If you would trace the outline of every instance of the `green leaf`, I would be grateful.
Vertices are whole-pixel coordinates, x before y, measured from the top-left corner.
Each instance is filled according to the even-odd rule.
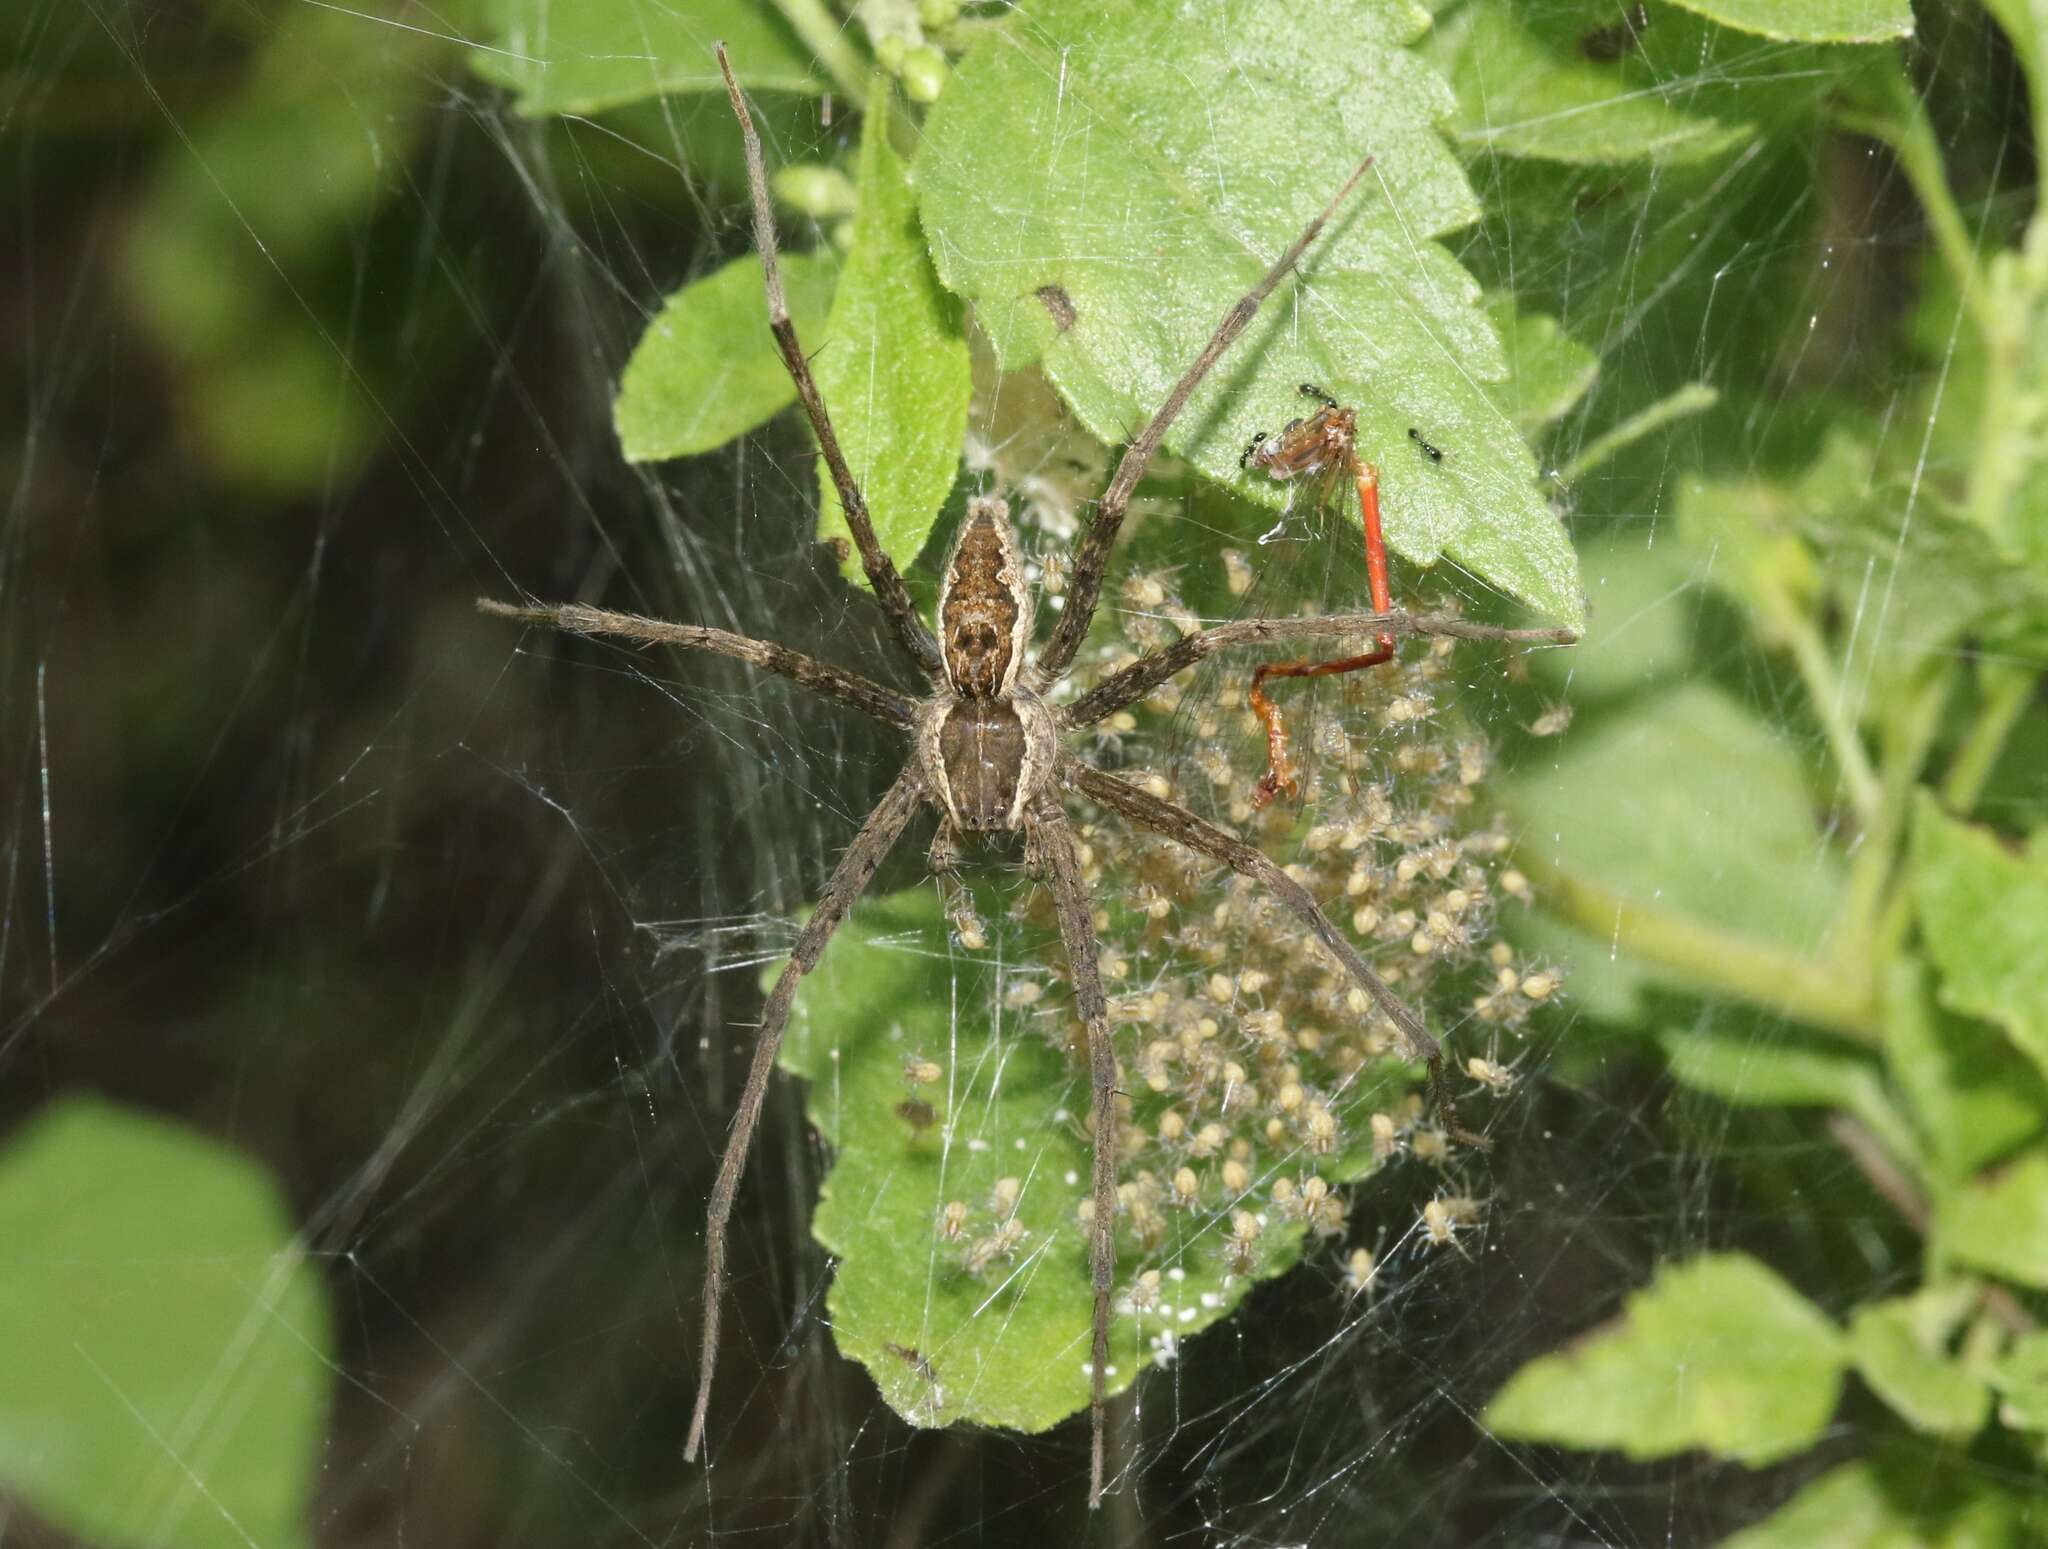
[[[1720,1549],[2014,1549],[2020,1542],[2018,1504],[2009,1496],[1978,1486],[1949,1468],[1931,1489],[1922,1470],[1880,1467],[1867,1461],[1840,1466],[1809,1484],[1764,1522],[1722,1541]]]
[[[1916,958],[1904,958],[1895,966],[1885,1004],[1885,1050],[1892,1077],[1914,1113],[1923,1142],[1921,1154],[1941,1182],[1959,1182],[2037,1133],[2048,1115],[2048,1087],[1996,1030],[1979,1020],[1944,1013],[1933,1003],[1932,976]]]
[[[1976,1303],[1977,1287],[1967,1281],[1857,1308],[1848,1326],[1851,1355],[1859,1374],[1890,1407],[1920,1431],[1961,1439],[1974,1434],[1988,1417],[1991,1391],[1948,1352],[1948,1341]]]
[[[1916,811],[1911,856],[1914,899],[1931,956],[1944,975],[1939,995],[1944,1006],[1997,1023],[2042,1070],[2048,1070],[2048,909],[2048,831],[2038,832],[2024,853],[2012,854],[1987,830],[1950,818],[1931,794],[1923,791]]]
[[[1757,130],[1746,118],[1721,118],[1700,108],[1701,94],[1650,89],[1611,63],[1586,58],[1583,41],[1591,30],[1622,21],[1623,6],[1573,8],[1558,12],[1542,30],[1531,8],[1476,4],[1464,6],[1444,23],[1431,51],[1450,75],[1459,106],[1452,133],[1464,149],[1580,165],[1681,164],[1718,159],[1751,139]]]
[[[1540,1358],[1523,1367],[1489,1405],[1484,1420],[1496,1431],[1509,1437],[1585,1448],[1613,1448],[1637,1460],[1664,1457],[1696,1447],[1755,1467],[1792,1454],[1816,1441],[1835,1409],[1846,1352],[1840,1333],[1829,1320],[1760,1262],[1741,1254],[1716,1254],[1662,1267],[1650,1286],[1629,1296],[1621,1321],[1581,1338],[1564,1353]]]
[[[1775,1045],[1752,1038],[1727,1038],[1671,1029],[1659,1036],[1674,1075],[1686,1084],[1740,1106],[1815,1106],[1839,1109],[1857,1115],[1902,1162],[1917,1158],[1918,1146],[1913,1132],[1890,1102],[1875,1064],[1862,1058],[1781,1044]]]
[[[1874,597],[1883,601],[1864,646],[1869,667],[1882,679],[1919,670],[1923,663],[1947,654],[1966,635],[2018,641],[2048,625],[2048,578],[2029,568],[1985,530],[1916,481],[1880,477],[1867,450],[1837,436],[1814,474],[1802,481],[1797,530],[1811,541],[1830,593],[1844,611],[1860,613]],[[1839,461],[1840,468],[1825,475],[1817,470]]]
[[[1585,395],[1599,374],[1597,354],[1567,333],[1553,316],[1517,308],[1512,298],[1503,296],[1490,301],[1487,313],[1505,340],[1509,370],[1507,380],[1487,385],[1488,395],[1497,407],[1525,431],[1537,430],[1562,416]]]
[[[683,7],[666,0],[578,0],[570,6],[546,0],[485,0],[487,43],[472,48],[471,65],[480,75],[515,92],[519,112],[528,117],[588,113],[662,94],[724,90],[712,46],[723,40],[740,83],[751,89],[814,93],[826,89],[810,56],[772,7],[743,0],[693,0]]]
[[[810,1082],[806,1113],[833,1151],[812,1228],[836,1262],[827,1308],[838,1348],[865,1366],[894,1410],[916,1426],[971,1422],[1039,1432],[1088,1405],[1092,1307],[1086,1233],[1076,1213],[1089,1194],[1088,1087],[1083,1071],[1055,1045],[1069,1013],[1022,1000],[1005,1005],[1005,992],[1038,980],[1010,940],[980,955],[934,949],[946,940],[946,921],[930,889],[866,902],[840,930],[799,993],[779,1064]],[[1169,1362],[1179,1341],[1229,1315],[1255,1280],[1279,1274],[1299,1260],[1305,1227],[1268,1213],[1252,1276],[1228,1274],[1221,1254],[1229,1203],[1212,1196],[1207,1208],[1173,1213],[1168,1240],[1148,1253],[1124,1236],[1119,1248],[1112,1393],[1129,1386],[1143,1361]],[[1000,1224],[993,1197],[999,1178],[1023,1181],[1015,1215],[1028,1232],[1015,1256],[971,1273],[965,1256]],[[1322,1160],[1319,1172],[1333,1182],[1361,1176],[1374,1165],[1367,1145]],[[1145,1269],[1161,1271],[1162,1301],[1146,1312],[1131,1308],[1128,1291]],[[945,1080],[921,1089],[906,1082],[906,1062],[913,1056],[942,1064]],[[969,1222],[956,1242],[936,1231],[946,1204],[966,1204]],[[1379,1090],[1369,1071],[1361,1094]]]
[[[1915,26],[1909,0],[1674,0],[1678,4],[1712,21],[1781,42],[1831,43],[1874,43],[1911,36]]]
[[[768,324],[764,276],[757,255],[735,260],[672,294],[644,332],[624,370],[613,417],[626,459],[635,462],[653,461],[709,451],[757,427],[797,399],[795,390]],[[779,263],[791,317],[803,339],[817,335],[838,277],[838,256],[828,249],[812,254],[784,254]]]
[[[1990,1380],[2000,1397],[2000,1422],[2014,1429],[2048,1433],[2048,1331],[2036,1331],[2020,1337],[1990,1370]]]
[[[1631,534],[1598,536],[1580,542],[1588,603],[1589,625],[1584,638],[1569,651],[1533,653],[1528,659],[1532,672],[1556,693],[1568,689],[1575,703],[1639,692],[1679,675],[1689,667],[1698,624],[1697,568],[1682,547]]]
[[[1937,1248],[1953,1261],[2021,1285],[2048,1289],[2048,1151],[2037,1148],[2022,1153],[2017,1159],[1936,1199]]]
[[[1037,359],[1091,434],[1114,444],[1142,427],[1238,300],[1371,151],[1375,165],[1349,204],[1192,399],[1166,440],[1169,450],[1252,500],[1278,509],[1293,491],[1238,466],[1247,440],[1301,415],[1297,383],[1315,382],[1357,409],[1361,452],[1380,466],[1388,543],[1418,564],[1448,557],[1556,619],[1574,623],[1582,611],[1575,563],[1563,531],[1535,487],[1528,448],[1480,385],[1507,372],[1475,283],[1435,239],[1472,223],[1478,208],[1466,179],[1432,124],[1453,106],[1447,86],[1406,48],[1424,18],[1396,0],[1360,0],[1313,8],[1247,1],[1193,10],[1053,0],[980,37],[929,118],[917,168],[925,222],[942,279],[971,301],[1005,371]],[[1276,170],[1246,175],[1245,147],[1285,147]],[[1415,454],[1410,427],[1447,452],[1440,465]]]
[[[1523,835],[1517,852],[1540,860],[1546,872],[1568,885],[1576,878],[1663,917],[1720,929],[1737,947],[1748,944],[1779,954],[1814,952],[1828,942],[1838,915],[1842,885],[1839,861],[1819,842],[1801,761],[1787,740],[1718,689],[1692,683],[1660,694],[1584,736],[1571,738],[1553,763],[1519,770],[1505,794]],[[1698,978],[1667,953],[1636,952],[1636,930],[1628,920],[1584,924],[1601,933],[1600,949],[1684,983]]]
[[[49,1108],[18,1131],[0,1158],[0,1485],[71,1535],[107,1546],[290,1546],[310,1543],[309,1507],[331,1400],[335,1339],[324,1279],[307,1263],[280,1189],[254,1161],[171,1122],[93,1099],[73,1098]]]
[[[860,155],[859,198],[854,237],[823,333],[817,341],[808,340],[820,389],[845,458],[868,503],[880,545],[900,569],[907,569],[923,546],[958,473],[972,387],[970,360],[959,303],[940,287],[929,260],[906,167],[889,142],[891,84],[878,76],[870,93]],[[836,490],[821,458],[818,464],[821,494],[820,542],[844,541],[843,560],[853,575],[862,573]]]

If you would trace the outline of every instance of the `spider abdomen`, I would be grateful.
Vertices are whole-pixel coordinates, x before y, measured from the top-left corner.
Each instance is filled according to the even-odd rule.
[[[967,832],[1011,831],[1022,826],[1024,815],[1049,782],[1056,750],[1052,713],[1036,695],[1018,694],[993,699],[942,697],[934,703],[919,741],[928,780],[956,827]]]

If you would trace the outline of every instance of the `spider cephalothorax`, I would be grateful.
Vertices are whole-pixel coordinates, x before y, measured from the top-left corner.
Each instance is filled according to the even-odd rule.
[[[914,744],[906,766],[867,818],[827,882],[763,1008],[759,1037],[708,1207],[702,1362],[685,1457],[702,1447],[718,1347],[728,1220],[796,990],[920,807],[935,807],[941,819],[931,861],[942,877],[958,863],[961,835],[1021,833],[1027,864],[1050,890],[1087,1045],[1094,1152],[1090,1253],[1093,1306],[1090,1505],[1099,1503],[1104,1481],[1104,1408],[1118,1213],[1114,1109],[1116,1067],[1088,885],[1061,798],[1073,794],[1249,879],[1293,915],[1385,1020],[1408,1055],[1426,1066],[1443,1115],[1454,1130],[1440,1046],[1297,879],[1244,839],[1060,747],[1061,736],[1095,726],[1231,644],[1374,636],[1390,656],[1397,638],[1412,635],[1569,642],[1564,630],[1505,630],[1447,617],[1412,617],[1387,610],[1383,550],[1373,583],[1375,612],[1300,619],[1244,619],[1195,632],[1112,673],[1071,703],[1055,706],[1045,695],[1067,674],[1089,629],[1126,506],[1154,453],[1198,384],[1296,264],[1371,163],[1369,158],[1226,316],[1125,453],[1091,520],[1073,565],[1062,613],[1032,660],[1034,612],[1007,507],[999,498],[974,500],[945,567],[934,634],[916,612],[900,574],[879,543],[790,319],[778,267],[760,143],[721,46],[717,54],[742,131],[771,329],[817,438],[872,589],[902,649],[930,686],[922,703],[846,669],[765,641],[706,626],[676,624],[577,605],[480,604],[484,611],[582,633],[704,650],[743,660],[903,730]],[[1352,470],[1365,503],[1370,467],[1355,455],[1351,415],[1322,394],[1324,410],[1273,439],[1266,467],[1278,477],[1335,465]],[[1378,546],[1377,498],[1365,507],[1369,550]],[[1315,448],[1303,441],[1302,425],[1314,424]]]

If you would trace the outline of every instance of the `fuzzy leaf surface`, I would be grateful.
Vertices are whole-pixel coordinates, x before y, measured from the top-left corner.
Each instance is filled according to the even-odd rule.
[[[2048,1289],[2048,1153],[2036,1147],[1938,1200],[1936,1210],[1939,1247],[1959,1263],[2031,1288]]]
[[[661,0],[578,0],[569,6],[546,0],[483,0],[484,40],[470,52],[472,67],[482,76],[513,91],[520,114],[530,117],[589,113],[664,94],[724,90],[712,47],[724,41],[737,78],[749,89],[815,93],[825,89],[809,53],[771,7],[742,0],[695,0],[683,7]]]
[[[1817,847],[1804,768],[1789,740],[1716,688],[1693,684],[1659,695],[1626,718],[1606,723],[1584,738],[1572,737],[1554,763],[1521,770],[1508,789],[1508,801],[1523,830],[1522,849],[1569,878],[1583,878],[1626,899],[1788,951],[1808,950],[1824,942],[1837,916],[1842,874],[1833,854]],[[1602,949],[1629,958],[1631,943],[1625,927]]]
[[[2042,1071],[2048,1071],[2048,909],[2048,832],[2037,832],[2024,851],[2010,852],[1991,831],[1950,818],[1930,794],[1923,793],[1916,813],[1911,857],[1914,896],[1930,953],[1943,975],[1939,995],[1944,1006],[1998,1024]]]
[[[1037,360],[1090,432],[1115,445],[1138,432],[1226,315],[1370,153],[1375,162],[1343,210],[1198,391],[1166,440],[1166,449],[1251,499],[1278,509],[1293,491],[1238,466],[1248,439],[1303,414],[1297,383],[1316,383],[1359,411],[1359,451],[1380,466],[1388,543],[1420,565],[1448,558],[1561,622],[1576,622],[1581,608],[1576,565],[1563,531],[1537,491],[1528,448],[1481,384],[1503,379],[1507,366],[1474,282],[1437,240],[1477,218],[1474,194],[1434,124],[1454,107],[1447,84],[1406,47],[1427,23],[1422,11],[1387,0],[1306,9],[1272,0],[1238,0],[1193,11],[1152,5],[1107,8],[1057,0],[994,29],[971,48],[927,122],[917,173],[925,224],[941,279],[972,302],[1005,370]],[[1409,427],[1448,453],[1441,465],[1416,455]],[[1284,157],[1247,163],[1244,147],[1287,147]]]
[[[1888,1099],[1877,1066],[1856,1056],[1744,1038],[1718,1037],[1689,1030],[1671,1030],[1660,1037],[1674,1076],[1688,1085],[1739,1106],[1830,1107],[1857,1115],[1899,1157],[1911,1157],[1918,1150],[1910,1128]]]
[[[1583,1448],[1613,1448],[1641,1461],[1699,1448],[1755,1467],[1799,1451],[1817,1439],[1835,1409],[1846,1352],[1840,1333],[1828,1319],[1762,1263],[1744,1254],[1709,1254],[1661,1268],[1650,1286],[1629,1296],[1619,1322],[1591,1332],[1563,1352],[1527,1363],[1488,1405],[1485,1422],[1507,1436]]]
[[[1876,43],[1909,36],[1915,31],[1912,10],[1906,0],[1674,0],[1678,4],[1712,21],[1781,42],[1832,43]]]
[[[1450,16],[1430,48],[1455,85],[1460,106],[1451,131],[1467,149],[1576,165],[1683,164],[1718,159],[1753,138],[1757,126],[1736,114],[1721,117],[1703,109],[1696,93],[1682,103],[1663,92],[1645,89],[1615,64],[1585,58],[1586,39],[1609,34],[1617,51],[1634,47],[1621,7],[1586,8],[1585,15],[1567,24],[1568,11],[1550,15],[1546,26],[1530,8],[1472,4]]]
[[[1989,1023],[1945,1011],[1935,1003],[1932,973],[1916,958],[1896,966],[1884,1009],[1884,1047],[1890,1075],[1917,1122],[1923,1160],[1940,1181],[1960,1182],[2039,1132],[2048,1113],[2048,1085],[2014,1055],[2010,1043]]]
[[[654,461],[708,451],[754,429],[796,400],[796,392],[769,328],[764,277],[757,255],[737,259],[672,294],[643,334],[627,364],[614,407],[615,426],[626,458],[634,462]],[[829,305],[840,267],[835,253],[782,254],[780,264],[787,304],[801,339],[817,333]]]
[[[1945,1343],[1974,1299],[1973,1287],[1961,1283],[1955,1291],[1937,1290],[1860,1306],[1851,1318],[1848,1336],[1857,1372],[1892,1409],[1921,1431],[1960,1438],[1974,1434],[1989,1416],[1990,1390],[1949,1353]]]
[[[2014,1497],[1958,1479],[1955,1471],[1933,1483],[1918,1469],[1886,1469],[1868,1461],[1842,1465],[1812,1482],[1764,1521],[1723,1541],[1718,1549],[2016,1549],[2026,1507]]]
[[[59,1102],[16,1133],[0,1158],[0,1452],[0,1489],[82,1540],[110,1546],[243,1549],[252,1542],[287,1549],[311,1542],[310,1508],[336,1368],[332,1314],[324,1279],[306,1262],[279,1186],[256,1162],[173,1122],[93,1098]]]

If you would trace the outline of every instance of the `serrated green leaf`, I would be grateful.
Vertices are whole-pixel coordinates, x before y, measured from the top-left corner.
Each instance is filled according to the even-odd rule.
[[[672,294],[644,332],[623,373],[613,419],[627,460],[652,461],[709,451],[759,426],[796,399],[796,392],[768,325],[764,275],[757,255],[735,260]],[[812,254],[782,254],[780,264],[787,303],[800,337],[817,335],[838,278],[838,255],[827,249]]]
[[[578,0],[570,6],[547,0],[485,0],[485,40],[470,51],[476,73],[515,92],[518,111],[528,117],[588,113],[662,94],[724,90],[712,47],[723,40],[740,83],[752,89],[815,93],[826,89],[809,54],[773,7],[744,0],[693,0],[685,7],[662,0]]]
[[[1916,958],[1905,958],[1895,966],[1886,1000],[1884,1028],[1885,1050],[1892,1077],[1918,1121],[1924,1160],[1942,1182],[1959,1182],[2037,1133],[2048,1118],[2048,1086],[1995,1029],[1979,1020],[1941,1012],[1933,1002],[1932,976]]]
[[[1195,11],[1158,5],[1105,8],[1059,0],[992,29],[968,51],[928,121],[917,170],[926,226],[942,279],[972,302],[1005,370],[1037,359],[1091,433],[1114,444],[1142,426],[1237,301],[1371,151],[1376,162],[1351,202],[1191,401],[1166,443],[1205,474],[1272,508],[1292,492],[1238,466],[1246,441],[1301,414],[1297,383],[1315,382],[1358,410],[1360,451],[1379,464],[1389,545],[1419,564],[1447,556],[1550,616],[1575,622],[1582,604],[1570,544],[1535,487],[1528,449],[1479,384],[1502,377],[1506,366],[1472,280],[1434,239],[1471,223],[1478,210],[1467,181],[1432,124],[1453,106],[1446,85],[1403,46],[1416,35],[1422,14],[1393,0],[1365,0],[1308,10],[1279,0],[1240,0]],[[1245,175],[1244,146],[1286,146],[1286,156],[1269,175]],[[1447,452],[1441,464],[1414,455],[1410,427]]]
[[[2019,1338],[1992,1367],[1988,1376],[2000,1399],[1999,1415],[2002,1424],[2015,1429],[2048,1433],[2048,1331],[2035,1331]]]
[[[1918,1149],[1915,1135],[1889,1100],[1875,1064],[1859,1057],[1784,1044],[1772,1045],[1753,1038],[1728,1038],[1670,1029],[1659,1036],[1674,1075],[1683,1083],[1739,1106],[1822,1106],[1856,1114],[1901,1161],[1916,1158]]]
[[[1833,43],[1874,43],[1911,36],[1915,27],[1909,0],[1673,0],[1676,4],[1718,23],[1780,42]]]
[[[1582,878],[1622,899],[1785,953],[1813,952],[1827,941],[1838,915],[1842,883],[1839,860],[1819,842],[1801,762],[1785,738],[1717,689],[1692,683],[1656,697],[1583,737],[1569,738],[1554,763],[1519,770],[1504,794],[1522,833],[1519,852],[1539,859],[1547,872],[1565,881]],[[1662,976],[1692,982],[1682,970],[1635,955],[1631,929],[1619,919],[1600,947]]]
[[[1722,1541],[1719,1549],[2011,1549],[2020,1542],[2015,1504],[2011,1498],[1960,1479],[1952,1471],[1931,1490],[1916,1470],[1883,1469],[1869,1462],[1856,1462],[1835,1469],[1809,1484],[1764,1522]]]
[[[1587,12],[1577,25],[1561,13],[1539,32],[1529,8],[1480,4],[1465,6],[1445,22],[1431,50],[1451,78],[1459,105],[1452,132],[1466,149],[1580,165],[1677,164],[1711,161],[1753,139],[1757,127],[1743,118],[1721,118],[1701,107],[1701,93],[1685,93],[1683,106],[1668,93],[1648,88],[1613,64],[1585,58],[1581,39],[1604,22],[1622,23],[1622,7]]]
[[[867,500],[880,545],[900,569],[908,569],[927,539],[959,469],[973,384],[960,304],[939,286],[927,252],[906,167],[889,142],[891,84],[878,76],[869,100],[860,155],[859,200],[853,240],[823,333],[811,347],[819,387],[849,467]],[[841,541],[849,574],[863,574],[836,490],[820,457],[820,542]]]
[[[1649,1287],[1629,1296],[1621,1320],[1582,1338],[1563,1353],[1539,1358],[1523,1367],[1486,1408],[1485,1423],[1504,1436],[1576,1447],[1617,1449],[1634,1459],[1660,1458],[1697,1447],[1754,1467],[1797,1452],[1818,1438],[1835,1409],[1846,1352],[1841,1335],[1829,1320],[1764,1265],[1742,1254],[1716,1254],[1662,1267]]]
[[[1955,1262],[2031,1288],[2048,1288],[2048,1151],[2037,1148],[1935,1200],[1938,1249]]]
[[[1987,830],[1950,818],[1931,794],[1923,791],[1915,815],[1911,860],[1914,899],[1930,954],[1943,975],[1938,997],[1946,1007],[1996,1023],[2043,1071],[2048,1071],[2048,873],[2048,832],[2038,833],[2024,852],[2012,854]]]
[[[1003,1004],[1020,956],[1015,939],[980,955],[944,951],[947,923],[931,890],[919,890],[865,903],[840,930],[798,996],[779,1064],[810,1082],[806,1113],[834,1150],[812,1227],[836,1261],[828,1308],[838,1348],[865,1366],[892,1407],[914,1425],[985,1423],[1038,1432],[1087,1406],[1092,1314],[1087,1238],[1076,1212],[1089,1193],[1090,1145],[1080,1120],[1090,1105],[1086,1076],[1050,1039],[1065,1026],[1025,1003]],[[1228,1275],[1221,1257],[1225,1201],[1174,1214],[1169,1241],[1146,1253],[1123,1238],[1116,1278],[1126,1288],[1147,1268],[1162,1271],[1162,1300],[1142,1313],[1122,1299],[1112,1335],[1112,1393],[1126,1388],[1146,1361],[1170,1361],[1178,1341],[1230,1315],[1254,1282],[1290,1269],[1302,1253],[1303,1224],[1268,1216],[1252,1275]],[[965,1259],[999,1224],[993,1188],[1005,1176],[1023,1181],[1015,1216],[1029,1231],[1015,1255],[971,1273]],[[1326,1159],[1319,1170],[1334,1182],[1361,1176],[1374,1166],[1369,1145]],[[949,1201],[967,1205],[970,1217],[957,1241],[944,1240],[936,1227]],[[940,1063],[944,1081],[914,1089],[904,1075],[911,1056]]]
[[[325,1282],[307,1263],[278,1186],[255,1162],[169,1121],[91,1098],[57,1103],[20,1130],[0,1157],[0,1486],[70,1534],[103,1545],[201,1549],[310,1543],[309,1506],[331,1399],[334,1335]]]
[[[1920,1431],[1961,1439],[1974,1434],[1988,1417],[1991,1391],[1948,1352],[1948,1340],[1976,1300],[1976,1287],[1965,1282],[1952,1286],[1858,1307],[1849,1324],[1849,1347],[1857,1371],[1884,1402]]]
[[[1590,389],[1600,370],[1597,354],[1566,332],[1555,317],[1518,308],[1511,297],[1498,297],[1488,304],[1488,314],[1505,342],[1509,373],[1504,381],[1488,384],[1487,391],[1495,405],[1525,431],[1541,428],[1563,415]]]

